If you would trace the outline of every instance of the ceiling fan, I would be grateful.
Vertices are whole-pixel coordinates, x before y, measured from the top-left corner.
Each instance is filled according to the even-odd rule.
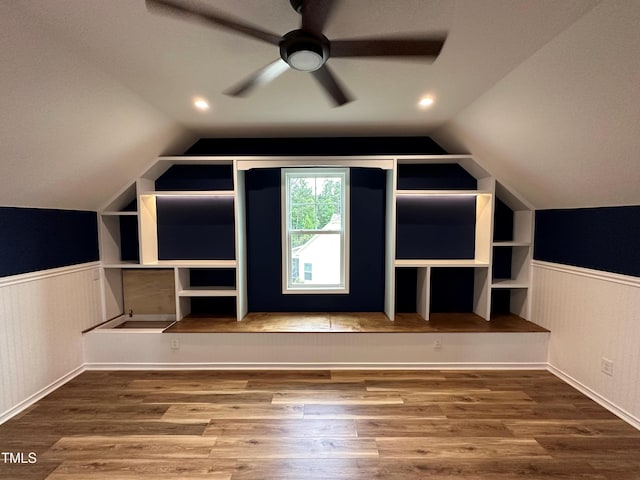
[[[280,36],[209,7],[188,5],[178,0],[146,0],[147,9],[197,20],[260,40],[279,47],[280,58],[260,69],[224,93],[233,96],[245,96],[255,87],[268,83],[290,68],[311,73],[337,106],[347,103],[353,99],[326,64],[330,57],[399,57],[435,59],[443,47],[446,36],[441,34],[430,36],[329,40],[322,32],[334,4],[334,0],[290,0],[291,5],[301,16],[301,27]]]

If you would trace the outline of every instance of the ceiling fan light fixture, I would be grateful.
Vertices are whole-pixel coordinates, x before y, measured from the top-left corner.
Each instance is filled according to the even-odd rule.
[[[320,68],[325,63],[322,55],[315,51],[303,49],[292,52],[288,56],[287,62],[293,69],[306,72],[314,71]]]
[[[280,50],[281,58],[292,68],[299,71],[308,72],[316,71],[322,67],[329,57],[329,53],[328,40],[323,36],[318,36],[310,34],[301,30],[294,30],[284,35],[280,45]]]

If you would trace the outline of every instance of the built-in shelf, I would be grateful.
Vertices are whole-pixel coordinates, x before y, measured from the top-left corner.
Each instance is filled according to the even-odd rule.
[[[489,195],[493,194],[491,192],[475,190],[396,190],[396,196],[422,196],[445,197],[468,196]]]
[[[519,241],[503,241],[499,242],[493,242],[493,246],[496,247],[527,247],[531,246],[531,242]]]
[[[394,263],[396,267],[488,267],[490,262],[471,259],[396,259]]]
[[[146,266],[159,267],[171,267],[184,268],[199,267],[222,268],[234,268],[238,265],[236,260],[159,260],[155,262],[145,264]]]
[[[493,279],[491,286],[492,288],[503,289],[525,289],[530,287],[527,282],[510,279]]]
[[[247,313],[246,236],[244,169],[269,167],[330,165],[347,162],[349,166],[381,168],[386,170],[385,281],[385,313],[393,321],[397,274],[415,284],[416,309],[427,321],[432,307],[438,312],[436,302],[452,291],[455,297],[457,278],[473,280],[472,291],[465,286],[461,305],[488,320],[492,312],[492,303],[508,304],[511,312],[528,318],[528,294],[533,233],[533,209],[494,178],[468,155],[403,155],[397,156],[373,156],[356,159],[317,157],[286,158],[276,157],[161,157],[110,201],[99,214],[100,249],[104,272],[105,319],[121,314],[123,299],[122,273],[132,269],[174,269],[177,321],[192,312],[234,306],[239,321]],[[195,231],[188,215],[209,223]],[[496,237],[496,225],[502,227]],[[207,171],[201,169],[207,166],[215,166]]]
[[[235,287],[231,286],[218,286],[214,287],[191,287],[179,291],[177,296],[184,297],[213,297],[220,296],[229,297],[237,295],[237,291]]]
[[[138,212],[136,211],[104,211],[99,215],[106,216],[138,216]]]
[[[233,191],[229,190],[221,190],[217,191],[150,191],[142,192],[141,195],[146,195],[158,197],[201,197],[224,196],[232,197],[235,195]]]

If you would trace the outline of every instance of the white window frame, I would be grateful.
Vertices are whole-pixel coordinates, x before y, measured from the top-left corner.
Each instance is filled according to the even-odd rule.
[[[281,190],[282,258],[282,294],[349,294],[349,248],[350,208],[349,204],[350,192],[350,181],[349,168],[321,167],[323,168],[281,168]],[[291,278],[291,234],[296,233],[330,234],[335,235],[337,231],[307,230],[290,230],[290,215],[289,178],[305,178],[313,177],[340,176],[343,182],[341,212],[341,281],[339,285],[303,284],[293,284],[289,282]],[[299,270],[304,267],[300,265]]]

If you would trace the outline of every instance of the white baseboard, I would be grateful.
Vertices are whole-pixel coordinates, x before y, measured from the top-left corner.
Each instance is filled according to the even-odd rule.
[[[511,363],[482,363],[478,362],[434,363],[349,363],[299,363],[294,363],[88,363],[84,365],[87,370],[547,370],[547,364],[543,362]]]
[[[17,415],[47,395],[85,371],[85,365],[81,365],[40,390],[18,404],[4,412],[0,413],[0,425]]]
[[[548,370],[559,378],[572,386],[588,397],[590,398],[635,428],[640,430],[640,419],[639,419],[610,401],[561,370],[550,364],[548,366]]]

